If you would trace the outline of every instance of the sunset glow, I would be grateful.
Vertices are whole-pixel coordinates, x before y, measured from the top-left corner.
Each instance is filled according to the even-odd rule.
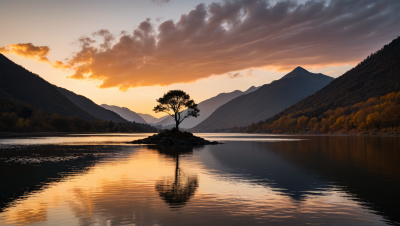
[[[217,2],[207,1],[203,3],[193,1],[189,4],[182,1],[149,1],[138,1],[138,7],[131,7],[137,3],[120,2],[131,10],[116,11],[105,2],[100,3],[95,6],[98,10],[131,19],[117,22],[116,26],[101,19],[99,14],[81,11],[89,6],[85,3],[76,13],[75,23],[80,20],[86,21],[77,29],[69,30],[70,16],[62,13],[57,18],[57,23],[66,30],[55,27],[49,16],[42,15],[44,25],[32,24],[28,21],[16,20],[9,21],[3,30],[4,35],[0,39],[0,52],[33,72],[38,74],[50,82],[90,98],[98,104],[117,104],[137,112],[155,114],[151,110],[157,96],[176,86],[184,90],[188,89],[198,102],[209,98],[221,92],[231,92],[236,89],[244,90],[253,85],[257,86],[268,83],[279,78],[296,67],[301,66],[314,72],[323,73],[336,77],[347,71],[361,60],[397,35],[399,15],[396,7],[389,1],[325,1],[318,2],[298,1],[237,1]],[[32,3],[28,1],[14,1],[2,3],[0,19],[5,20],[11,11],[21,18],[27,18],[34,13],[27,10]],[[64,3],[53,3],[37,11],[51,10],[52,14],[63,11]],[[10,31],[23,26],[31,27],[15,33]],[[25,60],[19,57],[32,59],[49,64],[42,64]],[[24,8],[17,11],[9,9],[20,6],[23,2]],[[61,39],[53,40],[54,35],[62,35]],[[32,35],[32,28],[36,28],[38,32]],[[218,92],[210,87],[214,86],[219,87]],[[89,22],[83,18],[93,17]],[[71,7],[78,3],[71,2]]]

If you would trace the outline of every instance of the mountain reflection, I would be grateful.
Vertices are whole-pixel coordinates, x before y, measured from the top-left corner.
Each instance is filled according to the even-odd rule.
[[[217,147],[213,147],[212,156],[221,163],[224,167],[219,169],[221,173],[227,174],[231,177],[250,183],[261,185],[269,187],[283,195],[290,197],[293,202],[299,202],[304,201],[307,196],[314,195],[321,195],[321,191],[328,186],[328,182],[318,177],[315,173],[305,172],[301,170],[298,166],[288,161],[277,153],[274,153],[269,147],[269,142],[264,143],[248,142],[236,142],[232,143],[227,143],[223,146]],[[276,142],[279,143],[293,143],[291,142]]]
[[[398,138],[328,137],[303,137],[301,141],[263,142],[230,141],[222,145],[200,147],[202,151],[194,151],[193,147],[177,146],[69,146],[38,146],[29,148],[34,155],[16,159],[35,160],[34,164],[3,161],[0,165],[0,177],[8,186],[1,186],[4,207],[0,214],[0,225],[171,225],[350,225],[399,225],[398,206],[400,183],[400,155]],[[57,162],[43,162],[52,156],[63,159]],[[77,153],[87,153],[76,159],[64,158]],[[17,152],[1,150],[1,158]],[[43,154],[44,149],[48,150],[49,156]],[[22,188],[29,185],[29,189]]]
[[[218,147],[212,147],[212,156],[225,167],[219,169],[220,173],[225,173],[244,181],[270,187],[285,196],[289,196],[295,201],[304,201],[309,197],[325,194],[324,191],[336,190],[347,193],[349,199],[358,201],[363,206],[385,218],[389,224],[400,225],[400,218],[398,204],[400,197],[400,142],[398,138],[392,137],[352,137],[348,136],[338,137],[329,136],[313,137],[301,136],[302,141],[290,142],[241,142],[227,143],[224,148]]]
[[[153,146],[149,145],[148,148],[154,150],[156,150],[160,153],[168,156],[173,158],[175,162],[175,172],[174,177],[166,178],[157,181],[155,187],[156,191],[159,192],[160,197],[168,204],[173,208],[179,208],[184,206],[190,199],[194,194],[199,185],[198,183],[198,179],[196,175],[187,175],[180,169],[179,164],[179,157],[182,155],[189,155],[193,153],[193,146],[176,146],[167,146],[161,145]]]
[[[318,173],[325,180],[329,180],[336,187],[349,194],[351,199],[355,200],[372,211],[381,215],[391,224],[400,225],[400,219],[398,203],[400,199],[400,141],[398,137],[356,137],[352,136],[336,137],[327,136],[317,139],[307,140],[299,142],[281,142],[261,144],[262,148],[267,147],[294,164],[301,166],[304,170]]]

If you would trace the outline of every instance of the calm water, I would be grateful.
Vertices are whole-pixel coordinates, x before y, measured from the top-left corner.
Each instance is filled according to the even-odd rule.
[[[189,147],[166,147],[151,145],[131,145],[123,143],[144,137],[150,134],[123,134],[81,135],[77,134],[61,137],[0,139],[0,176],[1,182],[0,225],[234,225],[400,225],[400,138],[364,137],[287,136],[235,134],[196,134],[207,139],[221,141],[226,144],[193,148]]]

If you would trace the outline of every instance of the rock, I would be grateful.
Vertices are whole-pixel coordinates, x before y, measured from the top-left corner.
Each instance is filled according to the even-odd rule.
[[[188,132],[182,132],[174,128],[170,130],[164,130],[157,134],[148,137],[143,139],[132,141],[133,144],[155,144],[176,145],[210,145],[223,144],[216,141],[208,141],[203,138],[194,136],[192,133]]]

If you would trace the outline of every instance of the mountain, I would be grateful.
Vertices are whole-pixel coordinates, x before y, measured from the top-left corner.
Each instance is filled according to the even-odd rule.
[[[126,120],[116,113],[110,110],[108,110],[94,103],[93,101],[89,99],[84,96],[76,94],[73,92],[63,88],[55,86],[58,91],[65,96],[76,105],[97,118],[108,121],[121,122],[127,122],[127,120]]]
[[[197,105],[200,110],[200,116],[196,118],[192,117],[185,119],[180,125],[181,128],[192,128],[200,123],[209,117],[217,108],[231,100],[239,96],[253,92],[259,88],[259,87],[252,86],[247,90],[243,92],[239,90],[236,90],[232,92],[228,93],[223,93],[219,94],[216,96],[201,102]],[[155,124],[155,126],[161,125],[163,126],[167,126],[172,124],[175,125],[175,120],[171,117],[167,117],[167,118]]]
[[[380,50],[369,56],[355,67],[347,72],[313,95],[308,97],[265,121],[268,123],[278,119],[282,116],[294,113],[293,117],[297,117],[297,112],[301,111],[301,115],[304,115],[310,118],[317,117],[327,110],[348,106],[367,100],[374,97],[378,97],[392,92],[396,92],[400,90],[400,37],[392,41],[390,44],[386,45]]]
[[[127,108],[123,107],[118,107],[118,106],[102,104],[103,105],[99,105],[104,108],[112,111],[116,113],[126,120],[133,122],[147,124],[147,123],[141,116]]]
[[[149,114],[140,113],[136,113],[149,124],[153,121],[154,121],[159,119]]]
[[[7,98],[19,105],[27,105],[36,109],[40,109],[47,112],[59,114],[63,116],[74,116],[88,120],[95,120],[96,118],[76,105],[61,93],[52,85],[39,76],[27,70],[11,61],[0,53],[0,98]]]
[[[300,67],[298,67],[280,79],[268,84],[262,86],[254,92],[242,95],[232,100],[221,106],[216,110],[205,120],[192,129],[194,131],[212,131],[216,129],[237,126],[243,126],[266,119],[303,99],[319,90],[331,82],[334,78],[321,74],[311,73]]]
[[[161,117],[157,119],[157,118],[151,121],[150,122],[150,123],[155,125],[164,120],[172,116],[168,115],[164,115],[166,116]]]

